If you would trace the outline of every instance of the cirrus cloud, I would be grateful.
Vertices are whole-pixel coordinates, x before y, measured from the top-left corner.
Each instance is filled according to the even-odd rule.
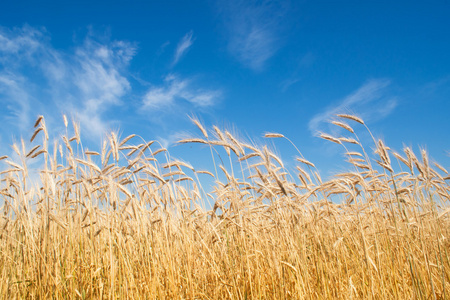
[[[171,74],[165,77],[163,85],[150,88],[144,97],[143,102],[143,107],[145,108],[160,109],[174,104],[180,100],[184,100],[197,107],[206,107],[214,105],[221,95],[220,90],[206,90],[194,87],[193,79],[181,79],[175,75]]]
[[[394,97],[388,95],[387,90],[391,82],[386,79],[374,79],[368,81],[356,90],[337,103],[328,107],[314,116],[309,122],[308,127],[313,134],[322,129],[336,114],[352,112],[355,113],[361,117],[366,121],[373,121],[381,119],[391,114],[398,104],[398,100]]]
[[[5,109],[0,112],[0,118],[19,130],[18,134],[26,133],[39,113],[44,114],[49,125],[56,120],[59,124],[61,114],[66,114],[80,121],[83,134],[95,141],[124,118],[124,110],[135,116],[143,107],[148,108],[162,107],[166,105],[172,105],[182,99],[195,108],[209,107],[215,104],[221,93],[217,90],[204,89],[199,82],[192,77],[184,78],[169,74],[161,86],[156,85],[148,89],[142,102],[130,101],[140,97],[142,88],[147,88],[148,83],[142,78],[133,87],[130,81],[135,77],[130,69],[130,64],[137,51],[135,44],[127,41],[110,39],[89,33],[82,42],[64,50],[53,47],[50,35],[44,28],[23,27],[10,29],[0,27],[0,103]],[[174,64],[185,54],[194,41],[193,34],[191,30],[183,37],[178,45],[174,58]]]
[[[219,3],[219,10],[221,11],[228,37],[228,50],[245,66],[251,69],[258,71],[264,68],[265,63],[269,59],[278,51],[282,44],[280,37],[282,31],[283,23],[289,9],[289,1],[254,1],[232,0]]]
[[[193,44],[194,40],[193,37],[193,31],[191,30],[181,39],[177,46],[174,57],[173,61],[172,66],[176,65],[180,59],[188,50]]]

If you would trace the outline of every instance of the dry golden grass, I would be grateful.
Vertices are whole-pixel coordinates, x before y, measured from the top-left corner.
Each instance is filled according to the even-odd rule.
[[[340,119],[354,121],[366,130],[364,122],[356,116],[341,115],[332,123],[347,130],[353,136],[337,138],[323,133],[321,137],[342,146],[351,168],[328,181],[322,180],[314,165],[299,152],[297,173],[287,170],[280,158],[266,147],[258,147],[240,141],[229,132],[215,127],[209,132],[196,119],[192,119],[201,131],[203,138],[184,139],[181,143],[199,143],[210,148],[214,169],[200,171],[186,162],[172,159],[167,150],[152,142],[144,142],[134,135],[121,139],[113,132],[105,139],[100,152],[83,148],[77,123],[73,127],[74,137],[63,136],[60,141],[50,142],[43,117],[37,120],[30,144],[13,145],[16,158],[0,157],[5,167],[1,173],[0,194],[2,204],[0,224],[0,295],[5,299],[26,298],[143,299],[450,299],[450,204],[449,175],[444,167],[436,163],[433,168],[424,150],[419,158],[408,148],[404,148],[404,155],[392,152],[382,141],[374,140],[374,153],[367,153],[352,127]],[[205,190],[201,183],[213,177],[215,185]],[[283,134],[269,133],[265,137],[287,139]],[[40,166],[33,176],[32,164]],[[68,133],[68,121],[63,119]]]

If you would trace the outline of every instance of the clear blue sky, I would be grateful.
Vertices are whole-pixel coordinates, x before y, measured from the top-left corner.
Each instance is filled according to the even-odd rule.
[[[187,114],[196,114],[207,125],[236,127],[243,137],[260,137],[266,132],[279,132],[289,137],[302,151],[305,156],[326,172],[338,171],[341,149],[315,136],[317,131],[344,134],[331,128],[326,120],[336,113],[353,113],[362,117],[377,136],[398,152],[406,145],[417,149],[422,146],[445,167],[450,168],[450,1],[145,1],[17,1],[3,1],[0,5],[0,119],[0,154],[11,154],[8,144],[22,136],[29,140],[34,120],[42,113],[54,135],[63,128],[62,113],[80,120],[83,138],[98,149],[103,131],[118,130],[125,136],[135,132],[147,140],[157,139],[169,146],[185,132],[198,133],[188,119]],[[276,145],[283,159],[291,161],[296,152],[285,142],[276,140]],[[178,147],[171,147],[176,155],[189,160],[197,153],[182,155]]]

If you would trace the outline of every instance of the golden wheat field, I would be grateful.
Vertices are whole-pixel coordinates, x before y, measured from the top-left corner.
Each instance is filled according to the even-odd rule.
[[[228,131],[214,126],[210,131],[192,117],[199,130],[192,138],[181,140],[179,144],[192,143],[194,149],[203,148],[214,163],[213,170],[200,170],[186,162],[172,158],[169,152],[158,144],[133,135],[121,139],[114,131],[106,137],[97,151],[84,149],[77,124],[69,125],[64,116],[66,134],[50,141],[44,118],[38,117],[31,139],[13,144],[14,157],[1,156],[0,211],[0,296],[5,299],[450,299],[450,178],[447,169],[430,159],[424,149],[417,155],[408,147],[397,153],[375,137],[372,145],[362,145],[356,132],[371,133],[362,120],[354,115],[338,115],[333,123],[348,134],[343,138],[322,133],[319,137],[341,146],[349,170],[324,181],[313,164],[298,151],[295,171],[291,171],[269,146],[259,146],[240,140]],[[279,133],[268,133],[264,136],[271,141],[288,138]],[[214,184],[211,188],[201,184],[208,180]]]

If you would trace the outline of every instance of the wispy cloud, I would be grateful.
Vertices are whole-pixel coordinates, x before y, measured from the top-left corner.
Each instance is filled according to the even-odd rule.
[[[363,118],[366,122],[375,121],[384,118],[393,112],[397,105],[397,98],[387,95],[387,89],[390,85],[390,81],[385,79],[376,79],[374,80],[370,80],[338,103],[327,108],[323,111],[315,115],[309,122],[309,129],[314,134],[325,126],[329,120],[333,118],[335,114],[344,113],[354,113]]]
[[[135,51],[133,46],[124,42],[113,42],[106,45],[97,43],[91,40],[86,40],[85,44],[76,51],[76,59],[77,63],[73,68],[73,82],[79,92],[79,96],[82,101],[82,105],[77,108],[78,113],[82,122],[90,128],[98,128],[97,134],[102,134],[105,129],[107,129],[102,117],[103,113],[113,106],[117,106],[122,105],[122,97],[126,95],[131,89],[130,84],[124,73],[126,67],[133,56]]]
[[[288,10],[288,1],[255,1],[231,0],[220,4],[226,27],[229,41],[228,46],[229,51],[243,64],[248,67],[255,70],[261,70],[264,66],[265,62],[275,54],[280,47],[280,38],[281,24],[285,15]]]
[[[14,123],[16,127],[22,131],[28,128],[31,122],[30,118],[34,109],[39,105],[39,101],[35,95],[36,87],[38,83],[31,81],[24,73],[24,66],[39,67],[40,63],[52,55],[51,51],[46,50],[47,40],[44,33],[28,26],[21,27],[10,30],[5,28],[0,28],[0,67],[0,103],[5,109],[0,116],[9,123]]]
[[[15,28],[11,30],[4,28],[0,28],[0,51],[2,54],[0,61],[3,62],[8,61],[13,55],[16,59],[17,63],[24,59],[29,59],[41,50],[46,41],[46,39],[43,32],[26,25],[21,28]]]
[[[30,112],[30,97],[26,91],[25,92],[26,80],[22,77],[18,76],[14,74],[4,72],[0,74],[0,97],[3,99],[2,104],[4,111],[5,115],[3,116],[6,120],[16,122],[18,121],[18,126],[22,131],[26,129],[30,124],[29,116]]]
[[[0,138],[23,135],[28,134],[37,115],[43,114],[51,132],[56,134],[62,126],[61,115],[65,114],[80,122],[82,135],[96,142],[105,132],[118,127],[123,122],[138,122],[143,108],[155,110],[169,106],[183,111],[187,108],[198,109],[208,108],[216,104],[222,95],[220,90],[204,89],[200,80],[193,75],[189,77],[168,75],[160,85],[154,85],[144,80],[135,80],[132,85],[130,79],[135,77],[130,68],[130,62],[136,54],[135,44],[125,41],[117,41],[101,36],[89,33],[82,42],[74,45],[66,50],[57,49],[53,45],[49,34],[46,30],[25,26],[17,29],[0,28],[0,104],[3,108],[0,112],[0,120],[9,124],[0,129]],[[164,115],[158,112],[149,118],[145,115],[145,120],[166,127],[162,130],[155,130],[161,134],[173,132],[181,123],[170,122],[162,125],[158,122]],[[179,60],[192,44],[194,33],[190,32],[180,41],[175,59]],[[142,88],[145,93],[142,97]]]
[[[37,114],[44,113],[50,117],[62,113],[69,113],[81,121],[82,126],[90,129],[85,132],[92,136],[100,136],[107,127],[108,120],[103,119],[103,115],[110,107],[123,104],[121,99],[130,89],[130,85],[126,77],[126,68],[135,53],[135,47],[130,43],[123,41],[112,41],[104,43],[96,42],[92,36],[88,36],[82,45],[77,47],[73,53],[63,52],[52,47],[50,38],[45,30],[40,30],[27,26],[11,30],[5,29],[0,29],[0,63],[4,71],[0,71],[0,103],[7,104],[8,110],[1,115],[16,125],[20,124],[22,130],[27,129]]]
[[[167,41],[163,43],[158,49],[156,53],[156,56],[159,56],[164,53],[166,49],[170,44],[170,43],[171,42]]]
[[[288,88],[296,83],[301,81],[301,78],[297,77],[292,77],[287,79],[282,82],[281,81],[280,87],[282,92],[285,92]]]
[[[430,97],[432,99],[441,96],[445,97],[449,94],[450,90],[450,75],[445,76],[437,79],[427,83],[422,87],[419,89],[419,93],[423,94],[423,98],[428,100],[429,101]]]
[[[218,90],[207,90],[196,88],[194,86],[193,79],[181,79],[175,75],[171,74],[164,79],[164,84],[161,86],[157,86],[150,88],[144,97],[143,102],[144,108],[159,109],[173,105],[180,100],[184,100],[197,107],[204,107],[213,106],[219,98],[222,93]]]
[[[182,131],[178,131],[180,132],[175,132],[171,133],[164,137],[158,136],[157,139],[160,142],[161,146],[167,149],[168,148],[175,145],[178,141],[189,137],[191,136],[188,132]]]
[[[194,41],[193,36],[193,31],[191,30],[182,38],[178,44],[175,52],[173,61],[172,66],[173,66],[178,63],[180,59],[188,50],[193,44]]]
[[[279,86],[280,86],[282,92],[285,92],[287,90],[293,85],[301,81],[304,76],[301,74],[304,73],[305,68],[311,67],[315,60],[316,59],[314,54],[310,52],[298,57],[297,61],[292,64],[294,68],[291,75],[286,79],[281,82]]]

